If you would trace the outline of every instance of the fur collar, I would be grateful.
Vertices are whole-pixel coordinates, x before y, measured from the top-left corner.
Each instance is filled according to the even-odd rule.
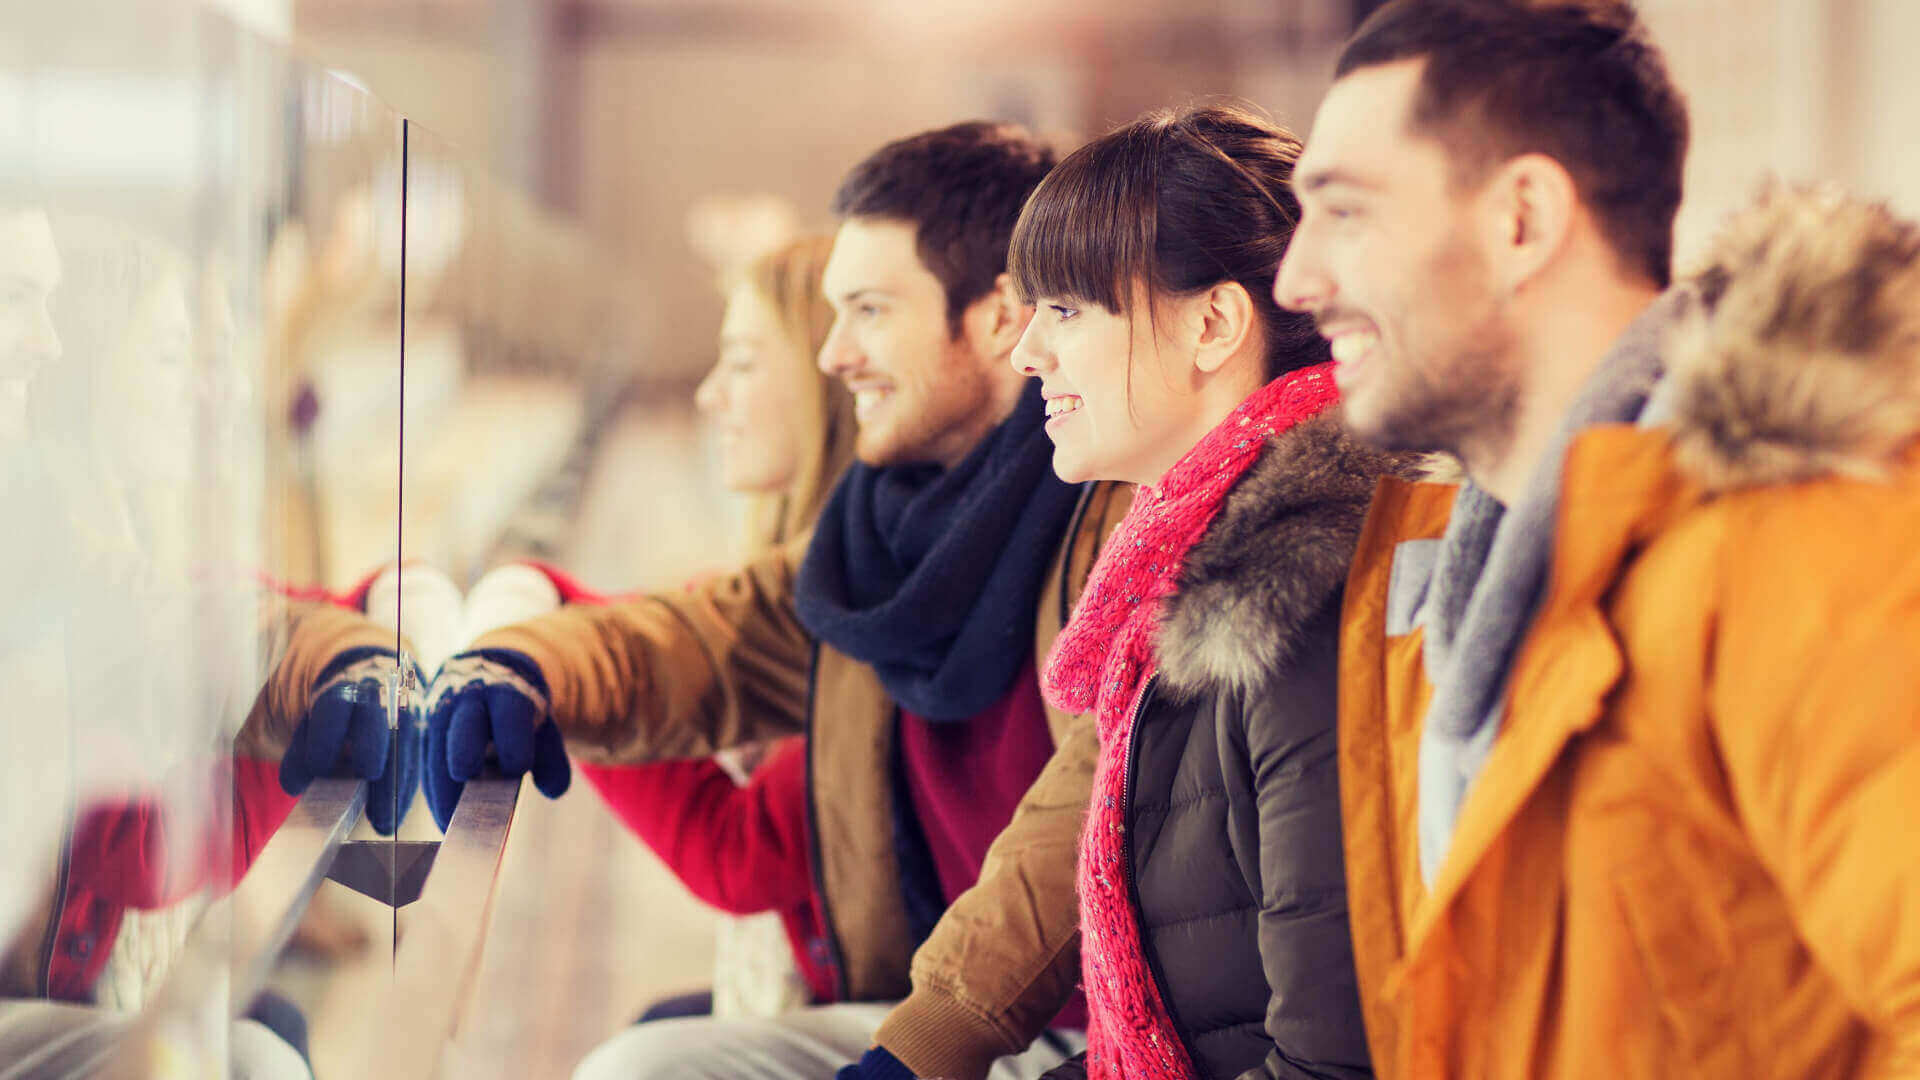
[[[1668,341],[1667,358],[1677,462],[1710,493],[1832,476],[1881,477],[1920,432],[1920,227],[1893,215],[1884,204],[1848,199],[1830,191],[1776,186],[1764,192],[1755,205],[1732,218],[1709,252],[1706,268],[1689,283],[1695,298],[1678,320]]]
[[[1211,691],[1253,692],[1298,652],[1306,626],[1343,585],[1376,480],[1388,471],[1405,472],[1400,460],[1356,442],[1344,429],[1336,409],[1280,433],[1233,487],[1208,531],[1189,554],[1176,593],[1166,599],[1156,655],[1164,687],[1177,694],[1194,695]]]

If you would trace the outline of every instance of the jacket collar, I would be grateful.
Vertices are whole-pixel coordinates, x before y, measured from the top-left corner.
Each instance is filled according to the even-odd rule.
[[[1665,342],[1663,379],[1640,426],[1591,428],[1575,441],[1563,469],[1563,490],[1569,493],[1557,525],[1551,587],[1514,662],[1510,695],[1527,698],[1530,715],[1504,732],[1487,761],[1485,774],[1499,781],[1475,786],[1462,807],[1449,853],[1412,921],[1406,955],[1414,958],[1481,859],[1546,776],[1568,741],[1600,720],[1606,698],[1624,673],[1624,658],[1601,606],[1630,552],[1701,501],[1742,489],[1842,476],[1878,479],[1907,458],[1920,431],[1920,228],[1894,217],[1883,205],[1841,199],[1823,192],[1774,187],[1729,223],[1711,251],[1705,271],[1677,289],[1684,296]]]
[[[1492,746],[1481,775],[1489,781],[1473,785],[1461,807],[1448,850],[1423,901],[1414,908],[1405,956],[1413,958],[1442,921],[1445,912],[1499,837],[1546,778],[1568,743],[1602,719],[1606,700],[1625,673],[1625,657],[1602,607],[1626,560],[1637,547],[1701,500],[1701,488],[1674,468],[1665,436],[1626,425],[1592,428],[1573,444],[1565,466],[1566,491],[1577,494],[1562,507],[1550,586],[1511,667],[1508,701],[1525,701],[1525,715],[1506,725]]]
[[[1397,459],[1358,443],[1348,435],[1333,412],[1300,423],[1270,440],[1266,449],[1227,496],[1208,531],[1189,553],[1175,593],[1166,599],[1156,655],[1164,689],[1182,696],[1256,690],[1299,652],[1307,626],[1342,587],[1375,481],[1396,467]]]

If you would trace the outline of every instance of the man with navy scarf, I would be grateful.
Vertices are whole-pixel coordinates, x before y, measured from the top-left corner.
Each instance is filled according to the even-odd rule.
[[[598,606],[574,605],[486,636],[443,668],[431,691],[427,777],[428,799],[443,822],[492,744],[506,772],[529,771],[550,796],[568,783],[568,757],[612,766],[701,753],[798,730],[808,733],[810,863],[839,992],[836,1001],[771,1020],[686,1019],[638,1025],[593,1052],[575,1076],[867,1077],[1036,1077],[1081,1047],[1074,862],[1097,743],[1091,726],[1043,705],[1035,671],[1127,498],[1115,487],[1074,488],[1054,477],[1042,401],[1007,362],[1030,317],[1004,271],[1009,237],[1024,201],[1052,165],[1052,153],[1016,128],[971,122],[896,141],[873,154],[846,178],[834,202],[842,222],[823,282],[837,319],[818,361],[855,395],[858,460],[834,491],[812,536],[692,591]]]

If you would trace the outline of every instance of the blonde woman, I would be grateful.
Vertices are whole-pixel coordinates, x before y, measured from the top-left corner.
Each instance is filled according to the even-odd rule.
[[[777,912],[792,954],[792,964],[768,965],[766,951],[751,944],[758,932],[743,921],[722,935],[720,971],[712,1001],[680,998],[649,1011],[649,1017],[702,1012],[762,1015],[832,1000],[835,985],[826,967],[805,848],[805,753],[799,736],[761,746],[756,762],[697,760],[622,767],[575,764],[614,811],[700,899],[732,915]],[[795,241],[752,262],[725,284],[727,302],[719,337],[719,357],[696,393],[696,404],[716,427],[723,485],[752,497],[743,538],[749,551],[805,538],[826,495],[851,458],[855,427],[850,398],[841,384],[820,374],[814,360],[833,320],[820,292],[820,275],[832,243],[828,237]],[[555,576],[564,598],[576,603],[594,598]]]

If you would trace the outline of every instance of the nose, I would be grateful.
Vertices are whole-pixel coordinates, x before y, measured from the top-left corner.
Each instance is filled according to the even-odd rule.
[[[724,378],[722,361],[715,364],[698,385],[694,398],[697,410],[711,415],[719,412],[724,407]]]
[[[834,377],[842,377],[862,366],[865,360],[852,340],[850,332],[846,329],[844,317],[836,317],[817,357],[817,365],[823,374]]]
[[[1277,270],[1272,295],[1277,305],[1290,311],[1311,313],[1324,308],[1332,298],[1332,283],[1321,267],[1318,255],[1304,222],[1293,238]]]
[[[1038,377],[1052,366],[1051,357],[1038,340],[1039,319],[1035,318],[1029,322],[1009,357],[1009,362],[1015,371],[1027,377]]]

